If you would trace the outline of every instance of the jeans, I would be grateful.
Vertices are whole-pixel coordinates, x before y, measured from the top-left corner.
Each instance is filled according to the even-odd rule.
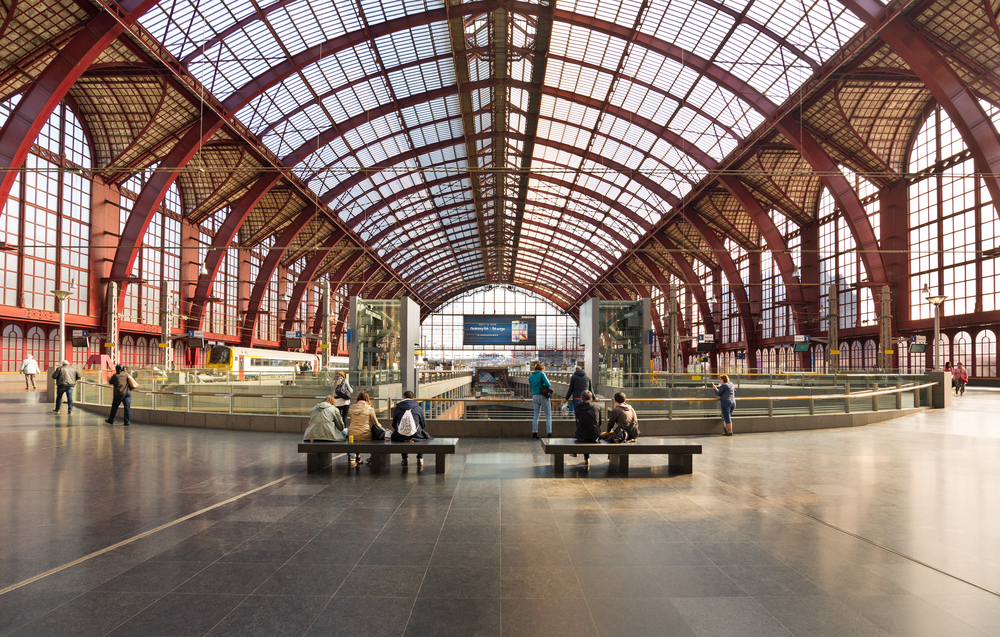
[[[538,429],[538,423],[540,415],[540,411],[544,410],[545,415],[546,433],[552,434],[552,422],[551,403],[550,399],[546,398],[539,394],[535,394],[532,398],[534,412],[532,428],[532,433],[537,433]]]
[[[115,396],[112,401],[111,410],[108,421],[113,423],[116,417],[119,405],[124,405],[124,423],[129,424],[131,420],[131,409],[130,411],[131,394],[127,394],[120,396]]]
[[[576,442],[585,443],[595,443],[599,441],[599,439],[591,440],[585,440],[575,439]],[[591,454],[587,453],[586,452],[583,456],[585,460],[589,460]]]
[[[424,454],[420,453],[419,454],[415,454],[418,460],[423,459]],[[402,459],[404,460],[408,460],[409,454],[401,454]]]
[[[736,406],[736,400],[731,398],[720,399],[721,411],[724,422],[728,425],[732,425],[732,415]]]
[[[57,386],[56,391],[56,397],[55,410],[59,411],[61,407],[63,395],[65,395],[68,407],[68,411],[71,412],[73,408],[73,394],[75,387],[73,386]]]
[[[573,398],[571,402],[573,410],[574,418],[575,421],[578,425],[578,415],[577,417],[578,412],[577,408],[582,402],[582,400]]]

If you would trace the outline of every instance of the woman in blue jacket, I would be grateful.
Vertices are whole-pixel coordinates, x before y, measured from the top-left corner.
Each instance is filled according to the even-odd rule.
[[[532,429],[533,438],[538,439],[538,423],[541,410],[544,410],[546,422],[546,430],[549,438],[552,438],[552,418],[550,397],[543,395],[543,388],[549,388],[551,391],[551,384],[544,372],[545,366],[540,362],[535,365],[535,370],[529,377],[530,388],[531,387],[533,407],[534,411]]]

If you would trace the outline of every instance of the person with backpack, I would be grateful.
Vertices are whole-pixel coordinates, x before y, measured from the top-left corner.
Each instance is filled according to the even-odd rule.
[[[613,396],[615,405],[609,415],[607,432],[601,434],[601,438],[615,442],[626,442],[637,439],[639,434],[637,415],[631,405],[626,404],[627,396],[622,392],[618,392]]]
[[[130,407],[132,383],[124,365],[118,364],[115,368],[116,374],[112,375],[109,380],[109,385],[113,386],[113,398],[109,417],[105,421],[108,425],[113,425],[120,404],[124,409],[124,426],[130,426],[131,416],[131,412]]]
[[[403,393],[403,400],[396,404],[391,425],[393,430],[390,436],[391,442],[408,442],[414,440],[434,440],[426,431],[426,423],[424,411],[421,405],[416,401],[414,392],[408,390]],[[423,453],[417,453],[417,467],[423,467]],[[402,466],[408,466],[408,454],[402,454]]]
[[[576,424],[575,441],[583,443],[591,443],[598,442],[601,437],[602,412],[599,406],[593,403],[594,396],[591,391],[584,391],[581,396],[581,402],[576,407],[575,412],[577,416]],[[590,454],[584,453],[583,468],[589,468],[589,462]],[[576,453],[570,456],[575,457]]]
[[[353,389],[343,373],[337,372],[334,379],[333,395],[335,399],[335,403],[337,408],[340,413],[342,421],[346,424],[348,421],[351,397],[353,393]]]
[[[576,410],[582,401],[582,394],[588,391],[593,394],[593,385],[590,377],[585,371],[583,362],[579,362],[575,371],[570,380],[564,401],[568,403],[572,400],[572,411],[579,427],[579,417]]]
[[[554,393],[550,382],[544,372],[545,366],[540,362],[535,365],[535,370],[529,377],[529,382],[532,394],[532,400],[534,411],[532,427],[532,439],[538,439],[538,423],[541,411],[544,409],[547,435],[552,438],[552,416],[551,397]]]

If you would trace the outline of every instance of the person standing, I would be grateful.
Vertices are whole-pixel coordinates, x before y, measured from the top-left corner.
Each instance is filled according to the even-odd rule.
[[[109,378],[109,383],[113,388],[113,400],[109,417],[105,421],[108,425],[113,425],[120,404],[124,406],[124,426],[130,426],[131,416],[130,406],[131,398],[131,388],[129,382],[129,376],[124,365],[118,364],[115,369],[116,373]]]
[[[39,366],[37,362],[30,353],[22,363],[20,367],[20,372],[25,375],[26,391],[29,391],[29,381],[30,383],[30,390],[36,390],[34,376],[39,373]]]
[[[584,369],[584,364],[580,362],[571,378],[569,383],[567,392],[564,401],[567,402],[572,401],[574,413],[574,418],[579,426],[579,417],[576,413],[576,409],[581,403],[583,393],[588,391],[593,394],[593,388],[591,379]]]
[[[342,442],[348,439],[344,431],[344,423],[339,410],[335,405],[336,400],[333,395],[328,395],[324,400],[312,408],[308,427],[303,436],[303,440],[312,440]]]
[[[391,426],[393,430],[389,439],[394,442],[407,442],[413,440],[434,440],[426,431],[426,423],[424,410],[420,404],[416,401],[414,392],[408,390],[403,393],[404,399],[395,405]],[[423,467],[423,453],[417,453],[417,467]],[[408,466],[408,454],[403,453],[401,465]],[[404,432],[414,429],[417,431],[409,436]],[[402,424],[403,432],[399,432]],[[409,412],[409,418],[405,415]],[[412,418],[412,424],[408,420]]]
[[[372,440],[371,424],[381,426],[378,420],[368,392],[363,390],[357,395],[354,403],[349,410],[350,422],[347,433],[357,442]],[[361,454],[349,453],[349,467],[361,464]]]
[[[540,414],[544,409],[547,437],[552,438],[552,409],[551,404],[552,386],[544,372],[545,368],[544,364],[540,362],[535,365],[535,370],[529,377],[529,382],[532,394],[533,412],[532,435],[533,439],[538,439],[538,425]]]
[[[582,393],[580,402],[575,410],[577,415],[575,437],[575,441],[583,443],[593,443],[600,441],[601,431],[601,425],[603,416],[600,407],[592,402],[595,395],[589,390]],[[590,454],[584,453],[583,468],[589,468],[589,462]],[[576,453],[570,455],[575,457]]]
[[[348,421],[350,405],[350,400],[353,393],[353,389],[343,373],[338,372],[335,376],[333,393],[336,402],[336,406],[340,413],[342,419],[345,425]]]
[[[724,436],[732,436],[732,413],[734,412],[736,404],[735,397],[735,386],[731,383],[728,375],[722,374],[720,377],[721,385],[717,385],[713,383],[713,389],[720,400],[720,404],[722,415],[724,422]]]
[[[55,380],[56,386],[56,399],[54,412],[59,414],[64,394],[65,395],[68,408],[68,413],[72,415],[73,403],[73,394],[76,383],[82,378],[76,368],[71,365],[67,360],[63,360],[62,365],[54,370],[51,377]]]

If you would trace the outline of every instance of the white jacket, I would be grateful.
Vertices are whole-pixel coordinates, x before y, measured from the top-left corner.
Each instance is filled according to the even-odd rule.
[[[26,359],[21,363],[20,369],[21,373],[26,374],[39,374],[39,366],[36,359],[30,358],[32,359]]]

